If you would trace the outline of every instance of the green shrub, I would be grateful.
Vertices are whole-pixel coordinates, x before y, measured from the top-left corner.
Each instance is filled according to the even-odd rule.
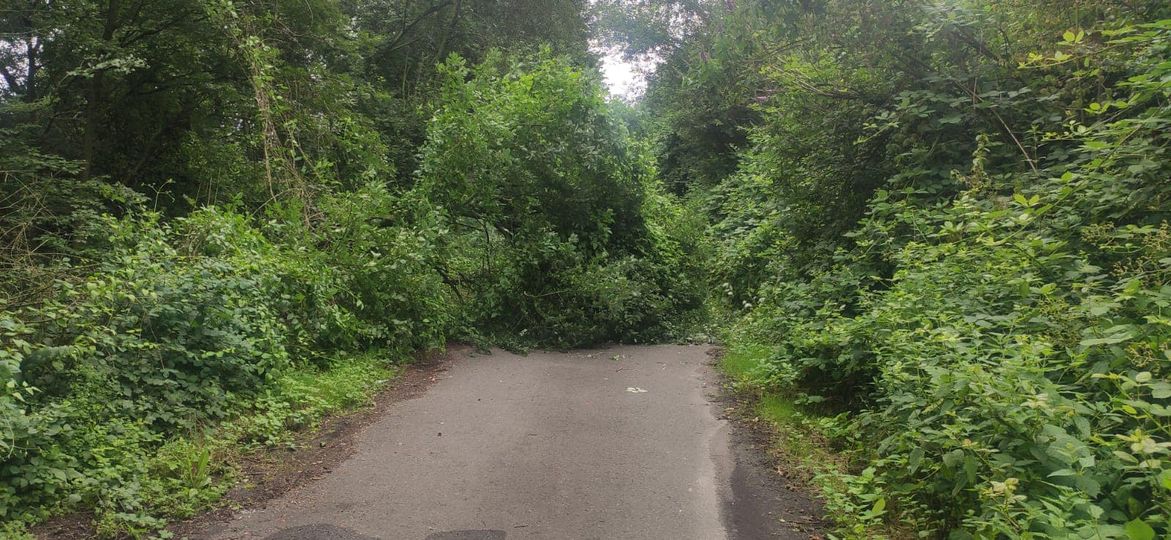
[[[694,261],[703,223],[687,220],[677,202],[661,192],[645,149],[633,143],[606,102],[597,81],[567,60],[544,51],[530,60],[494,54],[472,69],[455,56],[442,67],[446,82],[422,152],[417,194],[435,207],[435,217],[448,233],[442,245],[441,272],[461,300],[465,332],[487,335],[520,347],[536,344],[563,347],[617,340],[646,341],[682,333],[683,322],[702,306],[703,291],[693,287],[702,280],[702,263]]]
[[[414,351],[443,347],[456,315],[448,290],[436,268],[441,267],[436,246],[443,231],[439,226],[431,224],[428,214],[418,201],[410,197],[395,198],[381,184],[373,183],[353,192],[333,195],[323,200],[322,209],[326,220],[314,240],[320,252],[320,265],[340,274],[342,282],[336,301],[350,312],[357,325],[353,332],[361,346],[392,350],[397,355],[406,355]]]
[[[1171,191],[1166,150],[1171,116],[1167,82],[1171,20],[1139,24],[1103,23],[1094,31],[1064,33],[1059,54],[1034,54],[1012,69],[991,63],[964,69],[1000,71],[1018,78],[983,93],[1000,115],[1030,118],[1037,142],[1032,156],[998,130],[980,128],[985,119],[947,99],[947,71],[903,90],[884,113],[854,113],[876,131],[853,144],[864,149],[879,137],[888,145],[875,170],[900,164],[870,196],[849,233],[827,240],[792,221],[811,212],[851,213],[829,209],[844,177],[828,182],[801,165],[818,156],[801,152],[812,141],[826,141],[794,104],[807,103],[797,92],[762,109],[765,125],[754,132],[741,169],[708,199],[718,216],[715,276],[741,315],[728,334],[735,348],[763,345],[767,359],[746,377],[809,406],[848,413],[849,427],[838,443],[857,459],[854,472],[824,474],[827,502],[849,536],[861,537],[885,520],[929,538],[1157,538],[1171,530],[1171,361],[1166,311],[1171,305]],[[845,77],[868,77],[845,64],[835,67]],[[930,33],[921,35],[929,50],[945,50]],[[966,163],[951,154],[956,146],[971,149]],[[967,24],[976,31],[986,24],[977,18]],[[927,140],[943,148],[925,153]]]
[[[98,263],[97,272],[76,283],[61,282],[59,296],[29,314],[40,320],[35,338],[39,346],[26,353],[21,369],[24,382],[40,389],[39,400],[59,399],[78,392],[109,408],[111,417],[133,417],[161,427],[192,427],[204,419],[225,417],[235,396],[247,397],[290,363],[281,339],[281,327],[266,298],[265,275],[215,258],[189,258],[180,255],[168,242],[169,229],[151,219],[106,220],[110,239],[109,252]]]
[[[65,507],[94,508],[100,533],[144,535],[162,526],[161,515],[186,516],[204,508],[224,493],[227,470],[208,462],[223,440],[272,444],[286,439],[289,430],[310,425],[327,412],[355,405],[389,376],[383,358],[403,358],[413,350],[442,346],[451,316],[438,274],[427,265],[428,238],[422,229],[408,230],[381,220],[398,210],[386,189],[371,187],[354,193],[333,195],[322,203],[327,223],[316,229],[270,223],[266,232],[240,213],[208,207],[166,224],[151,214],[116,219],[108,217],[90,225],[91,244],[82,248],[93,264],[72,268],[54,285],[52,298],[0,317],[0,364],[8,390],[0,401],[1,444],[6,457],[0,469],[0,517],[34,522]],[[364,356],[363,364],[335,359],[375,348],[385,356]],[[220,440],[200,442],[208,430],[220,429]],[[307,369],[319,371],[309,385],[301,374]],[[226,431],[216,425],[239,425]]]

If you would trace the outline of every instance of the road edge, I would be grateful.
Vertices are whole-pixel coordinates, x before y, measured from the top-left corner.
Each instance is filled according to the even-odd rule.
[[[471,348],[465,344],[449,344],[442,350],[420,354],[414,361],[404,367],[402,372],[373,396],[371,405],[355,410],[327,417],[317,428],[297,434],[292,448],[269,448],[247,455],[239,465],[241,478],[216,507],[191,518],[170,524],[166,529],[177,538],[201,538],[216,528],[227,524],[240,512],[260,508],[270,501],[323,476],[351,457],[356,450],[355,440],[368,427],[384,415],[394,404],[421,396],[448,367],[452,358]]]
[[[823,504],[816,493],[810,491],[807,485],[794,481],[782,472],[782,462],[770,451],[775,443],[775,435],[766,423],[754,421],[752,396],[735,390],[730,376],[719,366],[725,349],[714,345],[708,352],[708,375],[715,391],[711,398],[717,417],[727,422],[729,456],[724,459],[731,462],[731,469],[722,472],[728,483],[722,490],[721,519],[729,533],[729,540],[751,540],[777,538],[794,539],[823,539],[829,527],[824,518]]]

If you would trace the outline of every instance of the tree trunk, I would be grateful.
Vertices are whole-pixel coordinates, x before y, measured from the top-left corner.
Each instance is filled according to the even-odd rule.
[[[86,114],[86,124],[83,144],[84,166],[82,178],[87,179],[92,177],[97,144],[99,127],[103,120],[104,80],[104,70],[98,70],[92,75],[87,93]],[[102,55],[108,52],[108,47],[113,44],[113,38],[117,27],[121,0],[109,0],[101,39],[104,49],[98,53]],[[104,59],[99,56],[98,62]]]
[[[453,15],[447,30],[442,37],[437,51],[436,64],[444,61],[447,53],[447,46],[450,36],[456,31],[461,14],[462,0],[455,0]]]

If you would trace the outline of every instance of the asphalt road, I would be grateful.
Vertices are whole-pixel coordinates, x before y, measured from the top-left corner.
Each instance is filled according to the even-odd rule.
[[[218,539],[327,540],[401,539],[418,540],[591,539],[698,539],[811,538],[801,521],[817,510],[800,492],[788,491],[744,436],[726,420],[707,346],[626,347],[601,350],[519,355],[498,351],[490,355],[460,354],[422,396],[396,404],[358,435],[356,452],[327,475],[207,530],[201,537]]]

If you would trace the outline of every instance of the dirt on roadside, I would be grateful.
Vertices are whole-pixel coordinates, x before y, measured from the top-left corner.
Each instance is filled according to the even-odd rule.
[[[767,422],[762,422],[754,412],[756,400],[751,396],[736,392],[729,377],[718,368],[724,351],[714,347],[709,353],[711,372],[722,390],[716,401],[722,409],[722,417],[731,423],[730,446],[734,454],[735,467],[730,476],[732,496],[723,509],[725,518],[742,538],[768,538],[776,533],[778,524],[791,533],[796,533],[814,540],[826,538],[822,533],[830,528],[822,517],[824,512],[821,501],[810,495],[808,483],[794,478],[778,454],[773,451],[775,434]]]

